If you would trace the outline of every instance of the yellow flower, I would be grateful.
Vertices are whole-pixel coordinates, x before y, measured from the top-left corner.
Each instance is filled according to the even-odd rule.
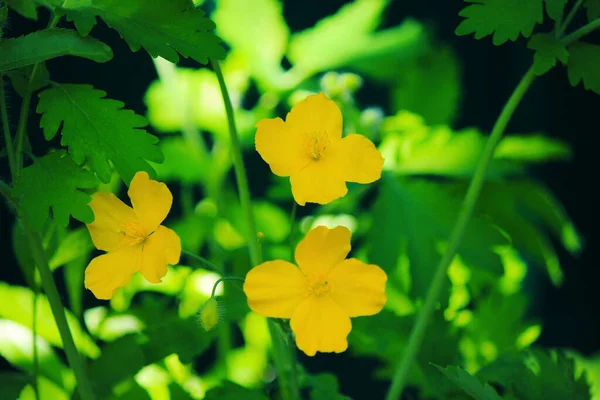
[[[167,264],[178,264],[181,251],[180,239],[174,231],[161,225],[172,205],[172,195],[165,184],[150,179],[146,172],[141,171],[136,174],[131,182],[128,192],[133,208],[126,205],[112,193],[100,192],[93,194],[90,205],[95,215],[95,221],[87,226],[94,244],[99,249],[109,253],[97,257],[92,260],[85,271],[85,287],[91,290],[98,299],[110,299],[115,290],[125,285],[137,270],[151,283],[160,283],[167,271]]]
[[[287,115],[285,123],[281,118],[265,119],[258,122],[255,140],[256,148],[263,159],[269,164],[272,171],[276,175],[290,178],[294,200],[302,206],[307,202],[325,204],[342,197],[347,193],[346,182],[371,183],[380,178],[383,164],[383,158],[372,142],[362,135],[350,134],[342,139],[342,115],[336,104],[322,93],[308,97],[294,106]]]
[[[368,265],[354,258],[345,259],[351,248],[350,243],[351,234],[347,228],[339,226],[332,229],[320,225],[308,233],[295,249],[295,259],[299,267],[282,260],[271,261],[260,264],[248,273],[243,287],[250,309],[264,317],[279,318],[291,318],[290,324],[295,335],[297,347],[309,356],[313,356],[318,352],[343,352],[348,348],[347,337],[351,330],[351,317],[374,315],[380,311],[386,302],[385,286],[387,279],[386,273],[376,265]]]

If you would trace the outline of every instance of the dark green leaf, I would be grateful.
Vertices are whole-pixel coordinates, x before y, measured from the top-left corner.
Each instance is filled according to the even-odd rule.
[[[546,6],[546,11],[550,17],[552,19],[559,24],[562,20],[564,15],[564,10],[566,3],[567,5],[568,0],[545,0]]]
[[[487,384],[483,385],[477,378],[471,375],[463,369],[457,366],[449,366],[445,368],[437,365],[433,365],[450,380],[451,380],[474,400],[502,400],[495,390]]]
[[[31,381],[29,376],[25,374],[16,372],[4,371],[0,373],[0,398],[7,399],[17,399],[19,395],[25,386]]]
[[[589,21],[591,21],[600,17],[600,0],[585,0],[587,1],[583,4],[587,9],[587,16]]]
[[[476,39],[480,39],[486,36],[493,34],[493,44],[500,45],[509,40],[514,41],[521,35],[528,38],[531,35],[536,24],[542,22],[543,18],[543,0],[465,0],[465,2],[472,3],[476,3],[463,9],[458,15],[467,18],[456,28],[456,34],[460,36],[474,33]]]
[[[33,287],[35,283],[35,263],[33,260],[29,246],[28,239],[21,220],[17,220],[13,227],[12,234],[12,240],[13,252],[16,258],[18,264],[21,269],[29,287]]]
[[[105,62],[111,59],[113,55],[111,48],[98,40],[90,37],[82,37],[74,30],[54,28],[35,32],[28,35],[12,39],[5,39],[0,42],[0,72],[19,68],[66,55],[78,56],[98,62]]]
[[[569,54],[568,73],[569,80],[572,86],[576,86],[582,81],[585,88],[600,94],[600,69],[596,67],[600,64],[600,46],[581,42],[577,42],[568,47]]]
[[[54,270],[76,259],[80,258],[89,254],[94,247],[89,232],[86,227],[80,227],[80,228],[70,231],[61,236],[58,247],[49,260],[49,265],[52,270]]]
[[[37,12],[38,2],[35,0],[7,0],[8,5],[14,10],[20,14],[28,18],[33,19],[37,19]]]
[[[569,53],[563,44],[558,41],[553,34],[537,34],[532,36],[528,43],[528,47],[536,51],[534,58],[534,70],[537,75],[543,75],[556,65],[558,59],[562,64],[567,64],[569,57]]]
[[[81,318],[83,311],[82,307],[84,286],[84,272],[89,262],[88,254],[77,258],[70,261],[64,266],[63,270],[65,282],[69,299],[69,303],[72,310],[76,317]]]
[[[82,222],[89,223],[93,222],[95,216],[88,204],[91,200],[91,196],[79,190],[96,187],[98,182],[94,175],[76,165],[71,158],[65,151],[58,151],[36,159],[32,165],[24,169],[13,190],[13,196],[20,198],[19,205],[19,212],[35,231],[40,231],[49,215],[49,209],[52,208],[54,220],[61,226],[67,226],[71,215]]]
[[[8,14],[8,8],[4,2],[0,6],[0,38],[1,40],[3,36],[4,26],[6,22]]]
[[[35,75],[30,83],[31,75],[34,67],[32,65],[14,70],[8,71],[6,74],[11,80],[14,90],[23,98],[27,92],[34,92],[48,85],[50,80],[49,73],[44,62],[37,64],[35,71]]]
[[[95,24],[97,15],[111,27],[119,32],[133,51],[138,51],[143,46],[153,58],[160,56],[172,62],[176,62],[180,59],[178,53],[185,57],[190,57],[203,64],[207,63],[208,58],[221,59],[225,57],[225,50],[221,45],[219,39],[210,31],[215,27],[214,23],[205,17],[202,10],[194,8],[193,4],[187,0],[129,0],[125,2],[118,0],[95,0],[89,4],[68,6],[67,19],[74,21],[80,33],[86,37]]]
[[[225,382],[222,386],[212,389],[206,393],[205,400],[238,400],[242,399],[247,400],[268,400],[268,398],[261,392],[245,388],[234,383],[230,382]]]
[[[339,387],[337,379],[335,375],[326,373],[321,374],[310,377],[308,383],[311,388],[310,395],[310,400],[350,400],[350,398],[339,393]]]
[[[51,140],[60,130],[62,137],[61,144],[69,147],[69,151],[77,165],[87,161],[91,168],[104,183],[109,182],[112,172],[111,161],[125,182],[129,183],[137,171],[144,170],[154,177],[154,171],[146,160],[162,162],[163,156],[157,145],[158,139],[141,128],[147,125],[147,120],[129,110],[123,109],[123,102],[102,98],[107,94],[88,85],[66,84],[54,84],[51,88],[45,90],[39,94],[40,100],[36,111],[42,114],[40,125],[47,140]]]

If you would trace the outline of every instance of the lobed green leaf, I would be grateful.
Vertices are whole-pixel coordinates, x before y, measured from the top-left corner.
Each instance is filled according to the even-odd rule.
[[[551,34],[537,34],[532,36],[528,43],[529,48],[536,51],[534,58],[534,70],[537,75],[543,75],[555,66],[557,62],[557,60],[564,64],[567,64],[569,57],[569,53],[563,44],[556,39],[555,35]]]
[[[600,46],[581,42],[577,42],[567,47],[570,54],[568,66],[568,77],[572,86],[576,86],[582,81],[585,89],[594,91],[600,95],[600,69],[596,66],[600,65]]]
[[[434,365],[439,371],[452,381],[474,400],[502,400],[502,398],[492,387],[487,384],[483,385],[478,379],[460,367],[456,366],[449,366],[444,368],[438,365]]]

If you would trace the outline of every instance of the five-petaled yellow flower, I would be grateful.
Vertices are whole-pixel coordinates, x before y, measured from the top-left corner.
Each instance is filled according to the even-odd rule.
[[[87,225],[93,242],[97,248],[109,253],[97,257],[92,260],[85,271],[85,287],[91,290],[98,299],[110,299],[115,290],[125,285],[137,270],[151,283],[160,283],[167,271],[167,264],[178,264],[181,251],[180,239],[174,231],[161,225],[172,205],[172,194],[164,183],[151,180],[146,172],[141,171],[136,174],[131,182],[128,192],[133,208],[126,205],[112,193],[98,192],[93,195],[90,204],[95,216],[94,222]]]
[[[347,337],[351,330],[351,317],[374,315],[380,311],[386,302],[385,286],[387,279],[386,273],[376,265],[369,265],[353,258],[345,259],[351,248],[350,243],[351,235],[348,229],[340,226],[330,230],[326,227],[319,226],[308,233],[295,249],[295,260],[299,267],[282,260],[269,261],[256,266],[247,274],[243,289],[246,294],[250,308],[255,312],[266,317],[279,318],[291,318],[290,324],[295,335],[297,347],[309,356],[313,356],[318,352],[343,352],[348,348]]]
[[[298,204],[303,205],[307,202],[325,204],[342,197],[347,193],[346,182],[371,183],[380,178],[383,164],[383,157],[370,140],[360,134],[350,134],[342,138],[342,115],[335,102],[327,98],[322,92],[308,97],[294,106],[287,115],[285,123],[281,118],[265,119],[258,122],[255,140],[256,148],[261,156],[270,166],[273,173],[279,176],[290,177],[293,196]]]

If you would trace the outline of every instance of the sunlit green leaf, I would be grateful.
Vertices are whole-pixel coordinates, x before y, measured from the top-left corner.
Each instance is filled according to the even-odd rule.
[[[32,331],[17,323],[9,320],[0,319],[0,355],[14,366],[29,373],[33,373],[34,368],[33,349],[33,335]],[[49,345],[42,337],[38,336],[36,340],[39,374],[46,377],[53,382],[64,388],[72,389],[74,382],[74,378],[71,372],[60,360]]]
[[[582,81],[585,88],[600,94],[600,69],[594,67],[600,64],[600,46],[581,42],[577,42],[567,47],[570,55],[568,66],[568,75],[571,85],[576,86]]]
[[[529,135],[509,135],[504,137],[497,147],[494,154],[494,159],[499,160],[511,160],[519,162],[532,163],[538,163],[559,160],[570,160],[572,153],[571,148],[565,143],[542,135],[534,134]]]
[[[94,38],[81,36],[74,30],[54,28],[35,32],[27,35],[12,39],[5,39],[0,42],[0,72],[10,70],[45,61],[50,59],[67,55],[83,57],[98,62],[106,62],[114,56],[110,47]]]
[[[576,366],[576,377],[581,376],[584,374],[591,387],[591,400],[600,400],[600,357],[597,353],[589,357],[585,357],[579,354],[572,352],[568,353],[574,358]]]
[[[39,397],[37,394],[32,385],[28,385],[22,392],[18,399],[19,400],[37,400],[40,398],[44,399],[61,400],[70,400],[71,398],[70,393],[66,391],[62,388],[53,382],[49,380],[43,376],[40,376],[37,382]]]
[[[171,0],[166,2],[161,0],[129,0],[125,2],[118,0],[95,0],[87,4],[68,4],[67,18],[74,21],[76,26],[80,33],[86,37],[95,24],[97,16],[118,32],[128,43],[133,52],[143,47],[154,57],[160,56],[172,62],[178,62],[180,53],[183,57],[189,57],[203,64],[208,63],[208,58],[221,59],[225,57],[225,51],[219,40],[211,31],[215,27],[214,23],[205,17],[202,10],[194,8],[188,0]]]
[[[0,397],[7,399],[16,399],[19,395],[23,389],[30,381],[30,377],[27,375],[22,373],[7,371],[2,371],[0,374]]]
[[[525,37],[529,37],[537,23],[541,23],[543,19],[543,0],[464,0],[468,3],[476,3],[463,9],[458,15],[466,18],[461,23],[456,30],[456,35],[466,35],[474,33],[476,39],[480,39],[486,36],[493,34],[493,44],[500,45],[509,40],[514,41],[521,35]]]
[[[584,5],[587,9],[587,16],[589,21],[591,21],[595,19],[600,17],[600,0],[586,0],[584,4]]]
[[[567,5],[568,0],[545,0],[547,14],[557,23],[561,22],[564,15],[564,10],[566,3]]]
[[[216,388],[209,390],[204,398],[206,400],[236,400],[240,399],[249,400],[267,400],[268,398],[262,393],[258,391],[245,388],[232,382],[225,382],[224,384]]]
[[[91,200],[91,196],[79,190],[96,187],[98,183],[96,176],[76,165],[71,158],[65,151],[57,151],[36,159],[34,163],[23,170],[13,190],[13,196],[20,198],[19,207],[20,212],[34,230],[39,231],[48,217],[50,208],[52,208],[53,218],[59,225],[64,226],[68,225],[70,215],[83,222],[90,223],[94,221],[94,215],[88,204]]]
[[[0,282],[0,318],[4,318],[18,323],[26,327],[31,329],[33,325],[32,311],[33,301],[33,293],[29,289],[17,286],[13,286]],[[38,294],[37,319],[37,331],[40,336],[54,346],[62,348],[62,341],[47,298],[42,294]],[[83,331],[76,318],[67,310],[67,320],[75,343],[80,352],[92,358],[99,356],[99,349],[91,338]]]
[[[158,139],[141,128],[147,125],[146,119],[128,110],[122,109],[123,103],[103,97],[107,94],[88,85],[68,84],[54,84],[51,88],[45,90],[39,94],[40,100],[36,111],[42,115],[40,124],[47,140],[51,140],[60,131],[62,138],[61,143],[67,146],[74,161],[78,164],[88,162],[91,168],[105,184],[110,180],[112,170],[111,161],[124,181],[128,183],[139,170],[148,171],[153,177],[154,171],[146,160],[160,162],[164,159],[157,145]]]
[[[529,48],[536,51],[534,58],[534,70],[537,75],[543,75],[556,65],[557,61],[559,61],[564,64],[567,64],[569,58],[569,54],[564,45],[559,42],[553,34],[537,34],[532,36],[528,43]]]
[[[162,163],[153,163],[152,165],[156,171],[158,178],[162,181],[179,181],[183,183],[200,183],[204,181],[210,173],[211,168],[208,158],[198,148],[188,141],[180,137],[166,138],[160,142],[160,147],[165,159]]]
[[[449,379],[451,380],[474,400],[503,400],[494,389],[487,384],[483,385],[477,378],[471,375],[462,368],[455,366],[449,366],[444,368],[435,364],[435,367]]]
[[[423,117],[429,125],[451,124],[456,117],[459,108],[461,91],[460,66],[457,55],[448,47],[433,50],[428,54],[420,57],[406,67],[398,70],[393,89],[393,103],[396,110],[407,110]]]

